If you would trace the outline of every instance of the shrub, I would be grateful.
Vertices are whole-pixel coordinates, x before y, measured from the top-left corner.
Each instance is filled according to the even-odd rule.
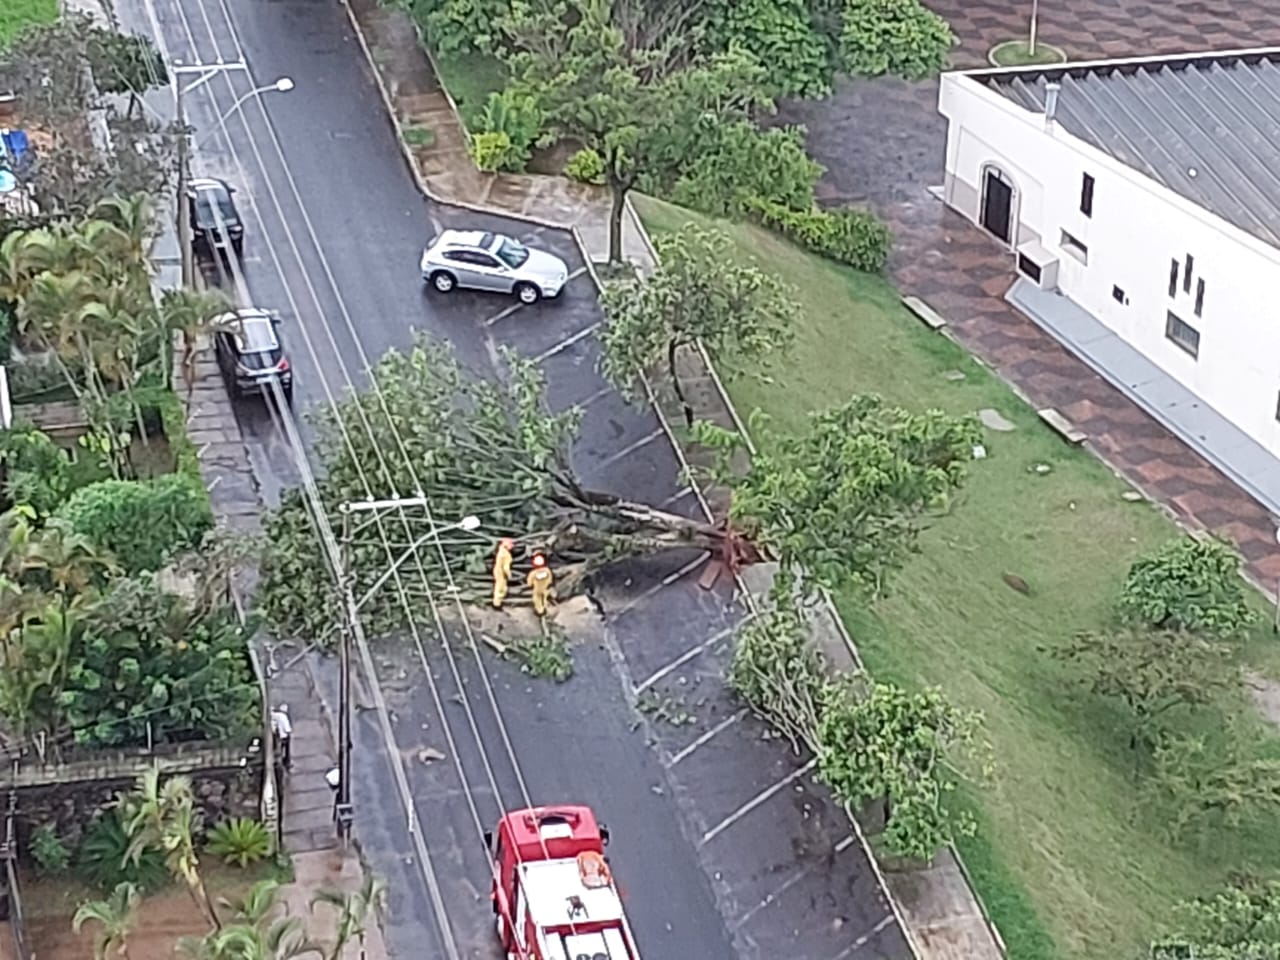
[[[1244,582],[1239,573],[1240,559],[1231,544],[1219,539],[1183,537],[1165,545],[1150,555],[1134,562],[1125,578],[1119,609],[1124,620],[1163,629],[1181,629],[1226,636],[1240,633],[1256,622],[1258,614],[1248,605]]]
[[[127,573],[158,570],[174,553],[195,546],[213,524],[211,509],[205,492],[185,476],[169,475],[146,481],[105,480],[83,488],[72,495],[57,513],[78,532],[112,554]]]
[[[243,868],[267,858],[271,852],[271,839],[266,827],[261,823],[250,818],[234,817],[222,821],[209,830],[207,837],[207,848],[210,853],[223,859],[225,863]]]
[[[490,95],[483,110],[477,117],[476,131],[471,138],[471,153],[478,167],[487,172],[523,170],[529,160],[532,148],[542,132],[543,115],[534,97],[507,89]]]
[[[77,857],[80,875],[91,884],[105,891],[113,890],[119,883],[130,882],[144,893],[154,891],[164,886],[168,880],[168,873],[161,851],[151,847],[144,849],[136,860],[124,861],[130,846],[130,840],[117,812],[113,810],[104,813],[90,826],[79,849]]]
[[[833,66],[827,40],[816,30],[807,0],[711,0],[704,20],[708,40],[713,50],[724,51],[736,46],[752,53],[765,69],[765,85],[771,95],[818,98],[830,93]]]
[[[605,183],[605,171],[604,162],[599,153],[591,148],[583,148],[574,153],[568,160],[564,169],[565,177],[580,182],[601,185]]]
[[[415,20],[422,24],[433,47],[443,53],[469,50],[487,50],[491,48],[496,24],[510,11],[510,0],[410,0],[407,4]]]
[[[31,839],[31,852],[40,872],[45,875],[56,875],[67,868],[70,858],[70,854],[65,844],[58,835],[54,825],[46,823],[39,826],[33,831]]]
[[[21,424],[0,432],[0,465],[3,469],[5,506],[25,503],[42,516],[50,514],[64,502],[73,490],[72,461],[66,451],[57,445],[43,432],[28,424]]]
[[[778,231],[799,245],[828,258],[867,272],[878,272],[885,266],[892,244],[892,235],[887,226],[869,212],[843,209],[830,212],[815,208],[801,213],[761,198],[753,198],[747,205],[762,225]]]
[[[714,216],[738,217],[747,212],[754,197],[796,212],[811,210],[814,204],[814,188],[824,169],[806,154],[802,130],[794,127],[759,130],[753,124],[744,121],[728,124],[717,124],[706,132],[691,154],[695,158],[682,171],[671,192],[674,202]]]
[[[851,74],[869,76],[892,74],[911,79],[923,79],[941,70],[956,39],[947,22],[917,0],[845,0],[840,34],[836,46],[837,63],[841,70]]]

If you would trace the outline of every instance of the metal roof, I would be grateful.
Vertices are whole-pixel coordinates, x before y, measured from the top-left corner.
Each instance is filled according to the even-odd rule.
[[[1102,62],[1008,71],[973,71],[970,76],[1022,107],[1039,114],[1045,110],[1047,84],[1061,84],[1055,117],[1060,127],[1269,244],[1280,247],[1280,48],[1233,53]]]

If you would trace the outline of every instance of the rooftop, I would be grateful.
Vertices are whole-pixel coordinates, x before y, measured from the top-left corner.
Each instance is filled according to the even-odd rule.
[[[1071,64],[1049,68],[973,71],[968,75],[1020,106],[1036,113],[1044,113],[1048,83],[1061,84],[1055,117],[1060,127],[1272,246],[1280,247],[1280,48],[1229,53]]]
[[[589,888],[583,884],[576,858],[567,858],[524,862],[520,867],[523,875],[522,884],[528,899],[529,913],[538,927],[556,927],[575,923],[596,923],[620,920],[624,916],[623,906],[615,888],[611,885],[597,888]],[[576,913],[573,908],[575,897],[582,909]]]

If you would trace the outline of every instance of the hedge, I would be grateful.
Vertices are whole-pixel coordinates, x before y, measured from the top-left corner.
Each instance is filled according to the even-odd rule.
[[[747,201],[748,212],[762,225],[780,233],[799,245],[828,258],[867,272],[880,272],[887,261],[892,245],[892,232],[871,212],[845,209],[826,211],[816,207],[808,211],[798,212],[766,199],[755,197]]]

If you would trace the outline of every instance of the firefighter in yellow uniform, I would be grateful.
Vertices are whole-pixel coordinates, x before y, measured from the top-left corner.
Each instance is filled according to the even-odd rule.
[[[541,553],[535,553],[531,560],[533,568],[528,575],[527,584],[531,590],[533,606],[536,614],[541,617],[546,615],[549,599],[553,591],[554,578],[547,564],[546,557]]]
[[[492,571],[494,584],[492,601],[494,609],[501,609],[508,590],[508,585],[512,570],[512,552],[514,548],[514,542],[509,538],[503,538],[499,542],[495,556]]]

